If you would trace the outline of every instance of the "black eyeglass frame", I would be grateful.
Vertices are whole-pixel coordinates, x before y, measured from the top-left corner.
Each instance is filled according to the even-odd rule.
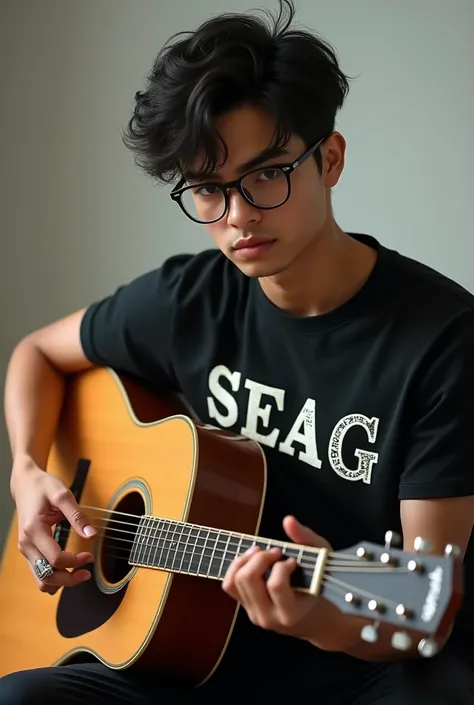
[[[286,203],[291,195],[291,181],[290,176],[297,168],[311,157],[325,140],[326,137],[321,138],[294,161],[290,164],[270,164],[266,166],[261,166],[251,170],[237,179],[226,183],[210,182],[199,183],[199,185],[193,185],[183,186],[186,182],[185,178],[181,179],[170,194],[171,199],[176,202],[187,217],[198,224],[211,224],[219,221],[225,216],[229,208],[229,197],[228,193],[229,189],[235,188],[244,199],[251,205],[260,210],[272,210],[280,207]],[[271,206],[258,206],[246,195],[245,190],[242,186],[242,181],[252,174],[266,169],[280,169],[285,176],[287,181],[288,192],[287,196],[281,203]],[[217,188],[223,193],[225,206],[222,215],[210,221],[206,221],[198,220],[189,214],[183,206],[181,198],[183,193],[192,189],[208,187],[209,186]]]

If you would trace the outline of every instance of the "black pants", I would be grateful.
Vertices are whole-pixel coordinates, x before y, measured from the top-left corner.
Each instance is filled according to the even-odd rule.
[[[306,700],[310,694],[313,705],[474,705],[474,671],[459,654],[446,649],[434,659],[378,664],[360,662],[360,666],[345,677],[342,673],[336,684],[321,688],[316,667],[309,672],[303,682],[299,674],[292,682],[291,673],[262,673],[258,681],[246,680],[244,663],[240,677],[226,684],[211,681],[192,692],[176,686],[161,685],[153,674],[141,674],[136,671],[113,671],[98,663],[66,666],[15,673],[0,679],[0,705],[43,705],[48,702],[68,705],[201,705],[227,701],[248,705],[267,702],[282,702],[288,698]]]

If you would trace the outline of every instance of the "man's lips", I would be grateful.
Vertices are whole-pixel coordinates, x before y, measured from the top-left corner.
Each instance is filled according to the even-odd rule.
[[[233,250],[249,249],[256,248],[265,245],[269,245],[275,241],[268,238],[249,237],[251,238],[242,238],[237,241],[233,246]]]
[[[234,244],[233,249],[235,256],[240,259],[245,259],[249,260],[258,258],[265,254],[274,244],[277,241],[266,238],[259,238],[253,237],[251,238],[244,238],[239,240]]]

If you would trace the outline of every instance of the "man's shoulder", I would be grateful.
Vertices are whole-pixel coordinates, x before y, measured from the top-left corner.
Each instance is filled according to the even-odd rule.
[[[183,253],[167,256],[160,265],[139,275],[130,282],[134,293],[139,296],[144,295],[152,296],[159,295],[173,298],[174,303],[183,303],[209,296],[209,294],[224,296],[229,288],[244,287],[247,277],[217,249],[207,249],[196,253]]]
[[[403,321],[403,329],[409,328],[415,339],[419,337],[426,342],[438,339],[446,334],[450,337],[460,334],[463,338],[467,327],[474,331],[474,296],[469,290],[449,276],[421,261],[389,249],[392,270],[394,287],[389,293],[399,321]]]
[[[469,314],[474,315],[474,296],[468,289],[452,278],[427,264],[403,254],[395,253],[394,261],[400,273],[400,281],[405,292],[405,298],[415,307],[426,307],[434,314],[438,312],[441,318],[449,311],[453,314]]]
[[[175,309],[180,309],[182,313],[204,307],[206,309],[218,307],[221,313],[230,306],[235,306],[240,301],[246,300],[249,286],[249,280],[219,249],[207,249],[194,254],[179,254],[168,257],[156,271],[155,275],[160,280],[160,288],[167,291],[173,302]]]
[[[226,279],[236,281],[245,277],[242,273],[219,249],[213,248],[203,250],[197,253],[184,253],[173,255],[165,259],[159,270],[165,275],[170,276],[176,276],[181,280],[195,279],[198,284],[205,284],[209,283],[216,278],[220,280]]]

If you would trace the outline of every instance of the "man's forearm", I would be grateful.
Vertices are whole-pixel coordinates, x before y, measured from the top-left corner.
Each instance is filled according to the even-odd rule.
[[[32,339],[26,337],[15,349],[10,359],[6,376],[4,400],[5,417],[14,463],[19,458],[29,458],[40,467],[45,467],[56,430],[64,393],[64,377],[51,365]]]

